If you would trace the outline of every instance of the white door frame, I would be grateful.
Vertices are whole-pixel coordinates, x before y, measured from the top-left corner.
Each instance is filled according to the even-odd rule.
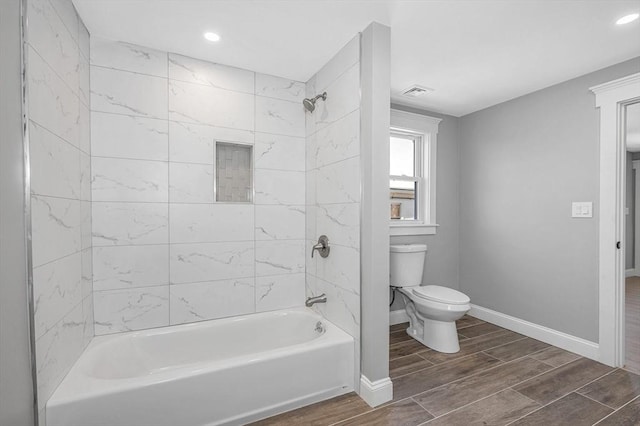
[[[625,276],[624,247],[616,248],[616,243],[624,241],[624,189],[626,148],[624,142],[625,118],[623,112],[626,105],[640,100],[640,72],[590,88],[595,95],[596,105],[600,110],[600,174],[599,243],[599,361],[611,366],[624,366],[624,280]]]
[[[640,273],[640,160],[632,160],[632,169],[635,170],[634,177],[634,214],[632,219],[634,224],[634,253],[633,276],[638,276]]]

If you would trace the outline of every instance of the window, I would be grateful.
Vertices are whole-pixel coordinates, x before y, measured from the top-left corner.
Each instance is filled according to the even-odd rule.
[[[218,202],[235,202],[248,203],[252,202],[253,189],[252,174],[252,146],[248,145],[231,143],[216,142],[215,157],[216,170],[215,171],[215,200]]]
[[[392,131],[390,137],[390,198],[391,202],[390,215],[392,220],[419,220],[421,214],[417,199],[422,195],[424,183],[423,173],[422,149],[423,141],[420,135],[404,132]]]
[[[389,178],[391,235],[413,235],[434,234],[437,226],[435,219],[435,177],[436,141],[439,119],[397,110],[391,110],[390,149],[390,180]]]

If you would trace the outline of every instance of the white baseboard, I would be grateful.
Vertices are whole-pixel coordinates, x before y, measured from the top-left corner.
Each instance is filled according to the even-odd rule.
[[[541,341],[594,360],[598,360],[599,356],[599,344],[536,324],[479,306],[471,304],[471,309],[468,314],[477,318]]]
[[[372,407],[378,406],[393,399],[393,387],[391,379],[389,377],[372,382],[368,378],[361,374],[360,387],[360,391],[359,395],[366,403]]]
[[[399,309],[401,310],[390,311],[389,316],[389,321],[390,325],[394,325],[403,323],[409,321],[409,318],[407,314],[405,309]]]
[[[638,271],[634,268],[630,269],[626,269],[625,272],[625,277],[639,276],[638,275]]]

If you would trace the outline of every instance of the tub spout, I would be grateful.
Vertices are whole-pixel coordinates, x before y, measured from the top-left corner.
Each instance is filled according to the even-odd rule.
[[[327,299],[325,294],[324,293],[320,295],[315,297],[308,297],[305,303],[306,307],[310,307],[317,303],[326,303]]]

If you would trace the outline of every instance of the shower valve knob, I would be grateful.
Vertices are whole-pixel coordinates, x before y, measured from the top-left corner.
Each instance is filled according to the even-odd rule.
[[[318,240],[318,243],[313,246],[312,249],[311,255],[312,259],[314,256],[314,252],[317,250],[322,258],[325,258],[329,256],[330,250],[328,237],[325,235],[321,235]]]

